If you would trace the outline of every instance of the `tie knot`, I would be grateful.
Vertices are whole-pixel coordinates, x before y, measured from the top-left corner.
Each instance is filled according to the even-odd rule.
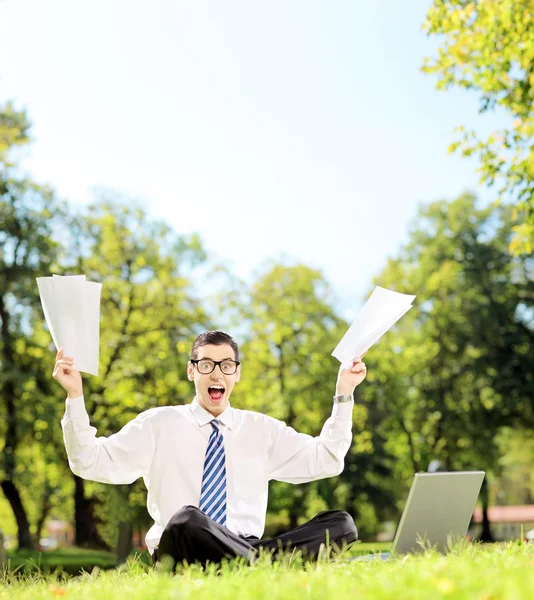
[[[215,419],[211,421],[211,425],[216,432],[220,432],[219,431],[220,422],[216,419]]]

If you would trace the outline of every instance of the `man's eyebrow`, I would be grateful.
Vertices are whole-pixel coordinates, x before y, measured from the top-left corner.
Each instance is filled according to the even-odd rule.
[[[219,361],[217,361],[210,357],[206,356],[198,359],[196,360],[210,360],[214,362],[223,362],[227,360],[231,360],[235,362],[236,362],[235,359],[230,357],[224,358]]]

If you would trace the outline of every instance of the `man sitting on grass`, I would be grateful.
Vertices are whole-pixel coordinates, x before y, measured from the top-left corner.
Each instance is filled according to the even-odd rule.
[[[219,562],[225,557],[253,558],[258,550],[298,549],[310,558],[316,557],[322,545],[331,544],[340,547],[357,540],[357,531],[350,514],[337,510],[321,512],[310,521],[273,539],[262,540],[266,515],[269,481],[273,479],[297,484],[339,475],[343,469],[345,456],[350,446],[354,389],[366,377],[366,368],[360,359],[354,359],[352,369],[339,369],[332,413],[318,437],[298,433],[284,423],[264,414],[230,407],[229,401],[234,385],[239,381],[241,370],[237,343],[228,335],[219,331],[209,331],[198,336],[193,345],[187,371],[188,379],[194,382],[196,394],[191,404],[153,408],[141,413],[113,436],[97,438],[85,408],[81,376],[74,366],[74,357],[65,357],[62,348],[57,355],[53,376],[68,393],[62,426],[70,467],[75,474],[86,479],[113,484],[128,484],[143,476],[148,492],[147,508],[155,523],[146,535],[147,546],[155,561],[168,554],[175,562]]]

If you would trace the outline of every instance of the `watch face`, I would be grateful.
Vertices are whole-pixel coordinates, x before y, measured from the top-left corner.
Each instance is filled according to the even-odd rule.
[[[334,402],[348,402],[353,400],[353,396],[343,395],[337,395],[339,396],[334,396]]]

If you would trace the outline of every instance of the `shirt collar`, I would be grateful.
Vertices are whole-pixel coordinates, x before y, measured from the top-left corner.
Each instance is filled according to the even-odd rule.
[[[191,404],[191,410],[198,423],[199,427],[201,427],[209,423],[215,419],[215,417],[201,406],[200,407],[196,395]],[[232,409],[229,402],[226,408],[216,419],[219,421],[227,428],[232,429],[233,418]]]

